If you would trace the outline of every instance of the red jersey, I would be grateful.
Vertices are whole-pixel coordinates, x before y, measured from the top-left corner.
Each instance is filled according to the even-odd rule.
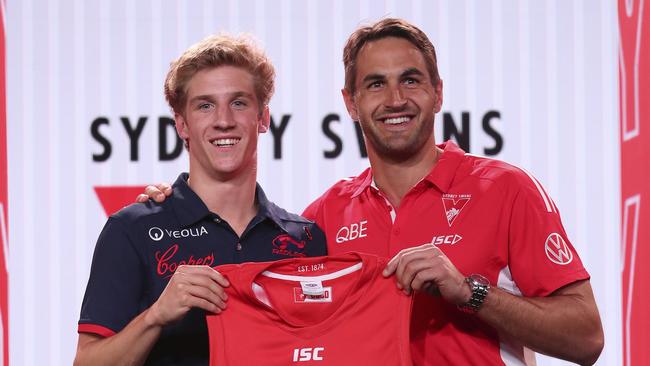
[[[394,278],[384,278],[381,273],[389,260],[366,254],[349,253],[332,257],[297,258],[273,262],[224,265],[215,268],[231,282],[225,290],[228,295],[228,308],[221,314],[207,316],[210,345],[210,366],[255,365],[362,365],[412,365],[409,349],[409,326],[412,298],[397,289]]]
[[[536,179],[521,169],[500,161],[468,155],[451,141],[438,146],[444,150],[433,170],[409,191],[395,211],[374,184],[370,168],[357,177],[338,182],[305,210],[303,215],[314,220],[325,231],[330,255],[348,251],[356,251],[391,257],[403,249],[425,243],[435,243],[464,275],[482,274],[493,284],[517,295],[545,296],[565,285],[589,277],[565,233],[557,207]],[[503,338],[476,317],[460,312],[455,306],[425,294],[415,294],[411,327],[411,345],[413,361],[417,365],[447,364],[452,365],[479,365],[526,364],[535,355],[515,341]]]

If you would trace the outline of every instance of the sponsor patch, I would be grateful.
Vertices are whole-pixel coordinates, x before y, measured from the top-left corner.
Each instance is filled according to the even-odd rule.
[[[547,238],[545,244],[545,250],[547,258],[553,263],[561,265],[565,265],[571,263],[573,259],[573,254],[563,237],[557,233],[551,233]]]
[[[287,234],[282,234],[274,238],[272,242],[273,246],[272,253],[292,257],[304,257],[307,255],[304,253],[305,245],[306,245],[305,241],[298,241],[294,239],[294,238]]]

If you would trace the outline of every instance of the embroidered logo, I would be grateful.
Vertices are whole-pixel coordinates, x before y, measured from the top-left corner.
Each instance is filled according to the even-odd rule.
[[[213,252],[203,257],[195,257],[191,254],[189,258],[182,259],[175,256],[179,249],[179,244],[174,244],[164,251],[156,251],[154,255],[156,262],[156,270],[158,275],[164,278],[168,278],[172,276],[180,265],[203,265],[212,266],[215,260],[215,256]]]
[[[272,253],[286,256],[295,257],[305,257],[307,254],[303,253],[305,246],[305,241],[298,241],[293,238],[287,234],[282,234],[273,239],[272,243],[274,247],[272,250]]]
[[[459,215],[464,207],[468,203],[471,198],[471,194],[443,194],[442,199],[443,205],[445,210],[446,218],[450,227]]]

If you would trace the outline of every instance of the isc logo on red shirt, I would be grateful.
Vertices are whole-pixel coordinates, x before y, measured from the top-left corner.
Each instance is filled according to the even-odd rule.
[[[323,359],[322,353],[324,352],[324,347],[317,347],[313,348],[297,348],[293,350],[293,362],[316,361],[322,361]]]

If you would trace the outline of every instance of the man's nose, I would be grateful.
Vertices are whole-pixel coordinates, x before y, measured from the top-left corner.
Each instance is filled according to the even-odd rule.
[[[402,107],[406,104],[406,100],[402,91],[399,85],[395,85],[397,86],[392,86],[387,88],[387,92],[388,94],[386,103],[387,107],[394,108],[398,108]]]
[[[227,129],[231,128],[235,126],[234,117],[231,109],[227,106],[223,106],[218,108],[215,114],[215,118],[213,122],[214,127],[218,129]]]

